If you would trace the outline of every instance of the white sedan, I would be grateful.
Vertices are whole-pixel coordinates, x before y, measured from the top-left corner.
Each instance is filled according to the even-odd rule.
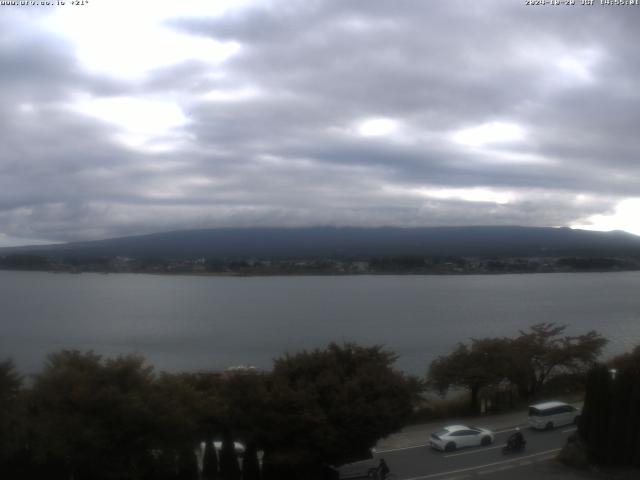
[[[438,450],[449,452],[463,447],[478,446],[483,446],[490,445],[494,440],[494,434],[490,430],[482,428],[462,425],[445,426],[442,430],[431,434],[430,439],[430,446]]]

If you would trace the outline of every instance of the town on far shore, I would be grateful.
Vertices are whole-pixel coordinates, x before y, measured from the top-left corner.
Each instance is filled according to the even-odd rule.
[[[0,257],[0,268],[10,270],[32,270],[77,273],[87,272],[110,273],[151,273],[217,275],[314,275],[405,274],[489,274],[627,271],[640,270],[640,257],[632,256],[606,257],[564,256],[544,257],[490,257],[468,256],[384,256],[369,258],[316,257],[280,258],[239,257],[235,258],[179,258],[118,256],[110,257],[60,257],[56,258],[24,253],[17,253]]]

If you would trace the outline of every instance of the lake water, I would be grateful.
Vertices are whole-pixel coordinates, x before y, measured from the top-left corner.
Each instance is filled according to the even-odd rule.
[[[640,272],[610,273],[447,276],[373,276],[229,277],[168,276],[133,274],[62,274],[0,271],[0,358],[12,357],[23,373],[39,372],[46,354],[65,348],[88,350],[107,355],[141,353],[159,370],[221,369],[242,363],[269,369],[273,359],[287,352],[326,346],[330,341],[352,341],[365,345],[381,344],[400,355],[396,365],[408,373],[423,374],[433,357],[449,351],[456,343],[474,337],[514,335],[536,322],[556,322],[569,325],[568,332],[576,335],[595,328],[610,340],[606,354],[623,352],[640,343]]]

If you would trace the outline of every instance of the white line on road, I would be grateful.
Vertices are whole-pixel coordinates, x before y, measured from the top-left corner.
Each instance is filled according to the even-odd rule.
[[[417,445],[410,446],[404,447],[402,447],[390,449],[378,450],[380,449],[375,449],[375,453],[383,453],[399,451],[407,450],[412,449],[426,447],[430,445],[428,444],[421,444]]]
[[[561,433],[565,433],[572,432],[578,429],[576,428],[578,427],[572,427],[574,428],[565,429],[567,430],[562,430]]]
[[[485,452],[485,451],[494,449],[501,448],[507,444],[503,445],[499,445],[491,447],[485,447],[473,450],[458,453],[446,455],[442,456],[445,458],[455,457],[458,456],[472,454]]]
[[[531,458],[539,456],[557,452],[562,449],[558,448],[529,455],[515,459],[506,460],[492,463],[455,470],[450,471],[431,474],[423,476],[415,477],[408,478],[403,480],[424,480],[437,477],[470,471],[477,470],[484,468],[508,463],[522,460],[527,458]]]

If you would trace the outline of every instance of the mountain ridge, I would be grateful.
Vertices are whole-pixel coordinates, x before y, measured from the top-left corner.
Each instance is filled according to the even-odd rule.
[[[198,257],[217,258],[299,258],[340,257],[357,258],[395,256],[486,256],[509,257],[594,256],[629,256],[640,255],[640,237],[623,231],[600,232],[557,227],[485,226],[432,227],[250,227],[182,230],[61,244],[0,248],[0,256],[21,253],[37,254],[52,258],[74,257],[81,258],[125,256],[134,257],[194,258]]]

